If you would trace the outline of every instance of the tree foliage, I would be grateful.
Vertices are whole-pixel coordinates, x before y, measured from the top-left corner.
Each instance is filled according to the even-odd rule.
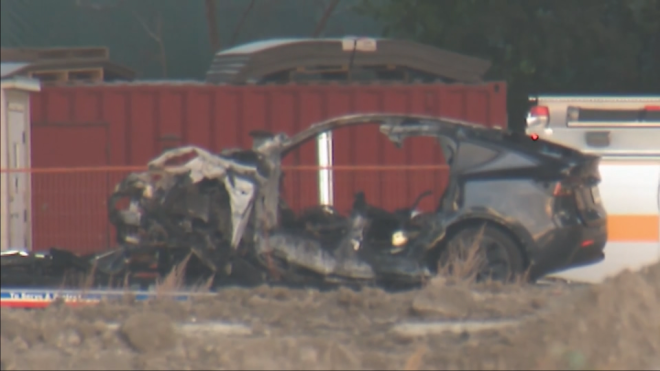
[[[591,0],[569,1],[547,0],[364,0],[356,11],[373,17],[383,25],[385,36],[406,38],[467,54],[487,58],[494,63],[488,78],[505,80],[509,83],[510,109],[513,127],[520,121],[528,93],[639,93],[660,92],[660,0]]]

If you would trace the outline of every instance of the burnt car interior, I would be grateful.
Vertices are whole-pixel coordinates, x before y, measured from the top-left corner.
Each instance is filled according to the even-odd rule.
[[[279,276],[299,266],[327,278],[337,276],[369,280],[374,278],[373,266],[365,261],[404,253],[405,243],[418,237],[427,226],[430,213],[418,213],[417,208],[420,201],[433,193],[429,190],[424,192],[407,208],[389,211],[369,204],[368,196],[361,192],[356,193],[351,214],[345,215],[329,205],[318,205],[295,213],[278,193],[283,175],[281,171],[281,160],[294,149],[323,132],[345,126],[363,124],[379,124],[382,132],[401,147],[406,135],[397,128],[410,128],[429,118],[391,115],[354,115],[322,122],[290,138],[265,132],[253,132],[254,148],[250,150],[229,149],[216,156],[199,148],[185,147],[168,151],[150,163],[148,172],[131,175],[119,184],[109,203],[109,218],[116,227],[118,243],[132,248],[136,246],[170,250],[186,245],[205,268],[214,274],[224,274],[235,269],[226,268],[230,261],[241,259],[276,268]],[[438,120],[423,123],[418,134],[437,135],[449,161],[453,160],[457,145],[449,137],[438,136]],[[109,259],[105,257],[101,266],[109,272],[120,272],[123,259]],[[198,154],[186,163],[172,166],[173,161],[181,157],[190,158],[191,151]],[[117,208],[119,200],[128,199],[128,208]],[[426,275],[426,268],[420,266],[418,274]],[[447,196],[438,201],[439,211]]]
[[[459,196],[457,180],[450,179],[449,186],[437,203],[436,212],[420,213],[416,209],[421,200],[433,194],[430,190],[422,192],[409,207],[398,210],[385,210],[370,204],[367,195],[361,192],[356,193],[351,215],[344,215],[330,205],[318,205],[295,213],[280,196],[279,189],[282,180],[281,161],[292,150],[323,132],[351,125],[379,124],[381,132],[400,147],[409,136],[431,136],[437,139],[454,174],[496,156],[498,152],[467,143],[461,148],[456,140],[465,125],[474,125],[454,120],[444,121],[435,117],[395,115],[350,115],[319,123],[291,137],[264,132],[253,132],[254,147],[250,150],[229,149],[216,156],[196,147],[184,147],[168,151],[149,164],[149,171],[127,177],[111,197],[109,215],[117,231],[117,241],[123,245],[170,249],[187,245],[204,267],[214,274],[225,274],[236,270],[229,268],[236,259],[274,269],[277,276],[289,274],[288,280],[295,280],[301,269],[330,281],[346,279],[370,280],[386,276],[412,276],[416,279],[431,273],[405,247],[421,237],[434,242],[437,238],[429,235],[445,233],[440,229],[431,227],[434,214],[453,208]],[[197,153],[187,163],[171,166],[172,161],[191,152]],[[115,206],[120,199],[129,199],[129,207],[121,210]],[[119,272],[118,266],[108,270]]]

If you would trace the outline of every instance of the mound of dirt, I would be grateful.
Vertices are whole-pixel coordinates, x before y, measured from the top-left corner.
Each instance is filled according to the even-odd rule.
[[[542,368],[567,367],[573,369],[660,369],[660,263],[645,269],[638,273],[625,272],[599,285],[590,287],[574,300],[545,318],[538,319],[522,330],[529,334],[537,334],[541,340],[534,346],[538,367]],[[534,344],[533,339],[528,337],[530,343]]]
[[[452,369],[641,369],[660,369],[660,263],[636,273],[624,273],[602,284],[593,286],[551,285],[506,286],[454,284],[437,280],[420,290],[394,294],[375,289],[319,291],[265,286],[252,289],[229,288],[210,298],[191,302],[175,302],[163,299],[150,302],[103,303],[96,306],[71,308],[59,304],[37,311],[1,309],[0,348],[3,369],[113,369],[117,370],[168,369]]]
[[[424,363],[426,367],[435,368],[448,364],[461,369],[568,369],[577,370],[600,369],[625,369],[660,370],[660,263],[634,273],[625,272],[602,283],[579,290],[553,304],[550,309],[527,321],[514,331],[498,334],[499,341],[486,348],[482,342],[467,343],[461,356],[449,357],[445,355],[429,356]]]
[[[170,317],[161,313],[150,313],[145,312],[131,315],[127,320],[123,322],[120,331],[127,343],[137,351],[144,353],[170,349],[174,347],[176,340],[176,333]]]

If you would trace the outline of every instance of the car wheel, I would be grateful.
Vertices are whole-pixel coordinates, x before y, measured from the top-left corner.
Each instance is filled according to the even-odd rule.
[[[508,282],[515,280],[522,274],[524,261],[522,254],[517,242],[506,233],[496,227],[488,225],[470,226],[462,228],[450,234],[439,254],[438,265],[440,272],[459,278],[471,278],[480,281],[491,280],[495,281]]]

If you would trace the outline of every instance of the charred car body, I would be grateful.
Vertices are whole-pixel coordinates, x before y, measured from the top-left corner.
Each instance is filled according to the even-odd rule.
[[[418,115],[362,114],[343,116],[318,123],[295,135],[255,133],[253,149],[230,149],[216,155],[192,146],[169,150],[149,163],[148,171],[130,175],[119,184],[109,201],[109,219],[116,227],[119,249],[91,258],[98,271],[108,275],[151,270],[157,275],[165,274],[186,256],[191,256],[186,272],[191,278],[212,277],[219,282],[254,283],[277,281],[289,284],[309,283],[401,285],[418,284],[437,273],[438,267],[448,264],[448,254],[474,245],[482,258],[478,272],[481,278],[510,280],[526,272],[532,280],[550,272],[602,260],[607,237],[605,209],[590,193],[600,180],[598,169],[599,157],[541,140],[533,141],[525,136],[451,119]],[[450,167],[449,184],[433,213],[417,213],[413,204],[409,209],[387,211],[368,204],[368,194],[356,193],[351,215],[342,215],[331,207],[322,205],[308,209],[296,215],[280,197],[283,158],[294,149],[323,132],[348,126],[380,125],[380,132],[400,147],[408,137],[424,136],[436,138]]]
[[[322,282],[357,283],[416,283],[432,276],[450,248],[478,244],[483,252],[484,266],[480,274],[505,281],[528,270],[533,278],[552,271],[602,260],[606,236],[606,212],[590,192],[599,183],[598,163],[600,158],[544,141],[532,141],[524,136],[450,119],[409,115],[366,114],[339,117],[317,124],[291,137],[282,134],[254,133],[254,147],[249,150],[227,150],[217,155],[195,147],[184,147],[168,151],[151,162],[147,172],[131,174],[120,184],[111,199],[109,213],[124,251],[188,249],[212,274],[239,277],[249,269],[260,274],[262,279],[290,282],[308,282],[315,278]],[[393,212],[382,210],[368,204],[368,195],[357,193],[351,215],[342,215],[329,206],[321,205],[296,215],[279,196],[283,157],[302,144],[323,132],[347,126],[380,124],[380,132],[400,146],[407,137],[426,136],[437,138],[451,170],[448,187],[434,212],[418,215],[413,207]],[[116,200],[129,198],[128,208],[117,209]],[[177,165],[171,165],[172,161],[192,153],[193,157]]]

